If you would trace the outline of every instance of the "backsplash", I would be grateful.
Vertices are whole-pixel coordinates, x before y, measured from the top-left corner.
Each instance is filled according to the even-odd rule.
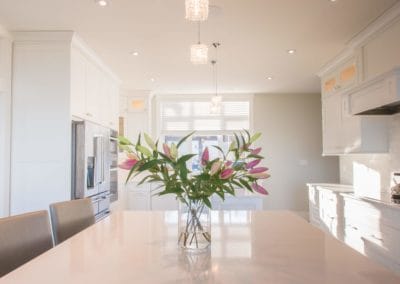
[[[362,194],[373,197],[372,195],[377,194],[379,190],[384,192],[389,190],[391,183],[391,174],[395,171],[400,171],[400,113],[390,118],[391,127],[390,130],[390,149],[388,154],[368,154],[346,155],[340,157],[340,175],[341,183],[346,184],[351,184],[363,190]]]

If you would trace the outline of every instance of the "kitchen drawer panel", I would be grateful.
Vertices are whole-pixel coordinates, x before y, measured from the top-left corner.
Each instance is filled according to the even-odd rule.
[[[347,245],[361,253],[364,253],[364,243],[361,237],[360,233],[357,229],[357,228],[349,226],[346,226],[344,230],[344,233],[343,240]]]
[[[400,255],[395,253],[394,252],[381,247],[380,246],[375,244],[371,239],[363,237],[362,240],[363,240],[364,248],[364,254],[370,258],[380,263],[384,266],[400,274]]]

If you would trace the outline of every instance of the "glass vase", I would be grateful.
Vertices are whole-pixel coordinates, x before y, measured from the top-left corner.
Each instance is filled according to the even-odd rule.
[[[180,247],[187,251],[194,252],[200,252],[206,250],[210,246],[211,242],[211,220],[210,209],[205,205],[203,201],[197,200],[189,200],[187,203],[179,202],[179,221],[178,219],[179,236],[178,243]]]

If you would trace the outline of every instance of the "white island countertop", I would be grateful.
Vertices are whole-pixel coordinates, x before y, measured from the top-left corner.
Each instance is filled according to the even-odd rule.
[[[358,253],[289,212],[214,211],[212,217],[212,249],[207,253],[195,255],[181,253],[176,244],[177,238],[177,211],[165,212],[119,212],[112,215],[0,279],[0,283],[76,284],[85,283],[107,284],[126,283],[286,283],[294,284],[309,283],[386,283],[400,283],[400,279],[396,275]]]

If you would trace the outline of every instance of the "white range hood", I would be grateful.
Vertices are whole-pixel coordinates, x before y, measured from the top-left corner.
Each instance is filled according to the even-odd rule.
[[[350,102],[351,114],[356,115],[391,115],[400,112],[400,67],[392,70],[377,77],[362,83],[348,92]]]

